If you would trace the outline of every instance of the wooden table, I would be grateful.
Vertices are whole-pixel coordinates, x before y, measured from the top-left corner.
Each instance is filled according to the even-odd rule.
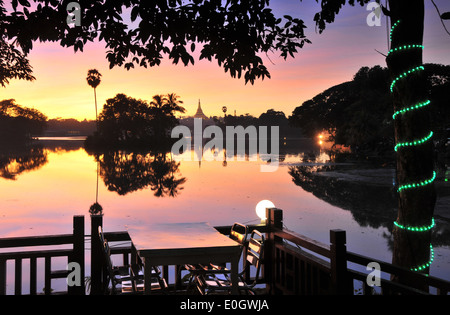
[[[231,278],[233,283],[232,294],[238,294],[238,266],[240,255],[242,250],[241,245],[228,237],[218,232],[215,228],[204,222],[201,223],[177,223],[148,225],[140,227],[135,227],[127,226],[127,230],[138,255],[142,258],[144,265],[144,279],[145,283],[150,283],[150,277],[152,266],[218,263],[231,262]],[[144,293],[148,295],[151,291],[150,286],[146,286]]]

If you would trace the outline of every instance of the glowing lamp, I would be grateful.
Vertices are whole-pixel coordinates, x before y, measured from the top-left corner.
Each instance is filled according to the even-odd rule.
[[[261,220],[261,222],[265,222],[266,218],[266,208],[272,208],[276,206],[270,201],[268,200],[261,200],[256,206],[256,213]]]

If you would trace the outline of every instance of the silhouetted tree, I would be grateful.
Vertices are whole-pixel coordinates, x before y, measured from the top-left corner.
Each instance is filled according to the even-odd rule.
[[[276,125],[280,126],[285,124],[287,123],[287,119],[285,115],[282,111],[277,111],[273,109],[270,109],[266,111],[267,112],[261,114],[258,119],[259,119],[259,124],[262,125]]]
[[[375,66],[371,68],[363,67],[354,75],[354,80],[334,86],[321,93],[297,107],[289,118],[291,124],[300,127],[303,132],[310,137],[315,137],[324,131],[328,132],[331,136],[331,140],[336,144],[351,146],[353,153],[362,154],[392,152],[393,144],[392,99],[389,92],[388,78],[389,74],[386,68]]]
[[[86,78],[88,85],[92,87],[94,90],[95,105],[96,119],[96,120],[98,124],[97,111],[97,104],[96,89],[99,84],[100,84],[102,75],[95,69],[90,69],[92,70],[88,70],[87,78]]]
[[[302,131],[310,137],[314,137],[323,131],[331,133],[331,140],[338,144],[350,146],[353,152],[365,158],[368,154],[386,158],[393,158],[394,136],[394,126],[392,116],[392,96],[389,90],[389,69],[375,66],[371,68],[365,67],[360,68],[351,81],[340,84],[330,88],[295,108],[289,119],[292,124],[300,127]],[[424,64],[427,90],[433,105],[430,112],[433,129],[435,133],[434,140],[440,143],[440,153],[445,154],[445,144],[447,140],[445,130],[450,124],[450,111],[447,105],[450,100],[450,66],[431,64]]]
[[[0,101],[0,142],[21,142],[31,140],[31,136],[42,133],[46,125],[47,117],[38,110],[21,106],[16,104],[14,99]]]
[[[162,95],[154,95],[150,104],[147,101],[134,99],[123,94],[117,94],[115,97],[107,100],[99,117],[99,129],[98,134],[92,137],[88,137],[87,142],[88,148],[92,142],[110,147],[130,147],[147,146],[167,144],[171,139],[167,132],[179,123],[175,116],[175,112],[183,112],[186,110],[181,106],[182,102],[176,94]]]
[[[148,105],[145,101],[135,99],[122,94],[118,94],[113,98],[108,99],[103,107],[103,109],[99,116],[99,128],[98,137],[108,144],[127,143],[129,144],[148,141],[151,134],[151,125],[150,125],[152,116],[150,115]]]
[[[152,116],[153,131],[155,135],[156,139],[165,139],[167,131],[171,129],[179,123],[175,116],[177,112],[181,113],[185,113],[185,108],[181,106],[182,102],[176,94],[172,93],[167,95],[155,95],[150,103],[149,112]]]
[[[82,49],[88,41],[100,40],[106,43],[106,55],[111,67],[120,66],[130,69],[135,65],[147,67],[159,65],[166,56],[176,64],[181,62],[185,65],[194,64],[194,53],[197,47],[201,47],[199,59],[215,60],[227,72],[233,77],[244,77],[245,81],[253,83],[256,78],[271,77],[260,56],[272,51],[278,51],[284,59],[292,55],[306,43],[310,42],[304,35],[305,26],[302,20],[288,16],[283,19],[275,16],[267,0],[239,1],[241,0],[219,1],[176,0],[148,1],[131,0],[123,1],[97,1],[81,4],[81,27],[75,27],[67,24],[67,1],[34,1],[36,5],[32,6],[29,1],[12,1],[13,12],[6,13],[1,0],[0,34],[6,34],[8,40],[16,40],[22,51],[26,54],[31,50],[33,41],[47,41],[58,42],[64,47],[73,47],[75,52]]]
[[[9,43],[6,35],[2,32],[0,36],[0,83],[2,87],[6,87],[10,79],[22,79],[30,81],[36,80],[32,73],[32,68],[29,62],[26,58],[26,55],[17,49],[14,44]],[[4,8],[0,6],[0,23],[3,19],[4,15]],[[3,3],[0,1],[0,5]]]

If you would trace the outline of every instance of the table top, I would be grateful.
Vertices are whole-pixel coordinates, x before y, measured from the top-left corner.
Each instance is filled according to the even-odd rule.
[[[136,249],[138,252],[157,250],[176,250],[210,248],[214,247],[218,248],[235,247],[240,247],[240,244],[219,232],[212,226],[205,222],[197,223],[161,223],[136,227],[137,226],[127,226],[127,230]]]
[[[150,268],[154,265],[175,265],[205,263],[220,263],[231,262],[231,276],[233,283],[233,294],[237,294],[237,288],[238,278],[237,274],[239,257],[242,249],[239,243],[220,233],[216,229],[205,222],[199,223],[172,223],[147,225],[138,227],[134,226],[126,226],[134,247],[139,255],[143,258],[144,264],[144,273],[147,282],[151,276]],[[152,290],[147,286],[145,292],[149,294]]]

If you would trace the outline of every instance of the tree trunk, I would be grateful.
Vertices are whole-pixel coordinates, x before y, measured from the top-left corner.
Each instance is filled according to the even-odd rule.
[[[94,88],[94,92],[95,104],[96,120],[96,129],[98,133],[98,120],[97,105],[96,90],[96,88]]]
[[[397,223],[403,227],[394,224],[393,237],[394,235],[393,264],[412,269],[428,272],[428,264],[430,260],[430,249],[431,233],[429,227],[432,221],[436,197],[434,185],[432,181],[434,173],[433,156],[433,140],[427,138],[430,134],[431,129],[429,113],[430,106],[425,106],[418,109],[413,109],[396,115],[394,123],[397,148],[397,157],[398,211]],[[424,15],[424,0],[411,0],[407,2],[400,0],[390,0],[389,4],[391,23],[391,49],[398,49],[389,53],[386,60],[393,84],[392,89],[394,104],[394,112],[419,104],[426,102],[428,98],[425,82],[426,78],[422,66],[422,48],[416,46],[410,47],[404,45],[423,45]],[[408,227],[421,229],[417,231],[411,231]],[[407,284],[407,279],[396,279]],[[410,186],[405,186],[413,183],[417,183],[416,187]]]

